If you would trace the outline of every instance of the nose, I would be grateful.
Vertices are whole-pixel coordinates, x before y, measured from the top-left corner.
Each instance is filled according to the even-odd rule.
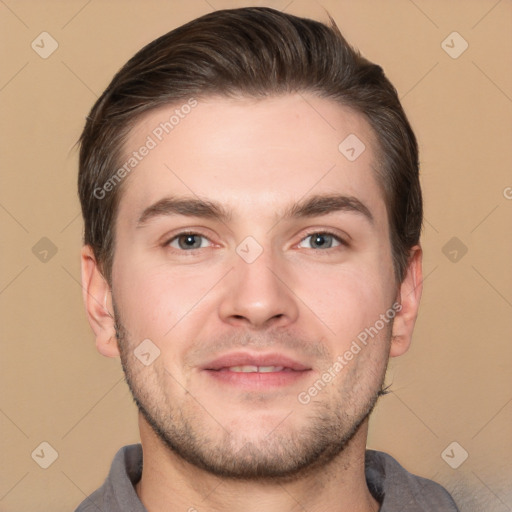
[[[270,249],[263,251],[256,260],[249,263],[237,254],[234,257],[234,267],[223,282],[224,286],[222,298],[219,308],[219,314],[223,322],[236,326],[251,327],[255,329],[273,327],[283,327],[296,321],[299,313],[297,298],[293,292],[293,279],[284,262],[273,256]]]

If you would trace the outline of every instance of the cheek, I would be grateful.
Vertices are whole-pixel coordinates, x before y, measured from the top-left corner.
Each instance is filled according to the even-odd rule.
[[[205,269],[193,265],[178,267],[167,264],[158,264],[140,259],[139,261],[126,261],[125,267],[119,260],[118,270],[119,284],[116,288],[116,298],[123,320],[133,337],[142,339],[149,338],[163,350],[172,352],[174,357],[180,352],[187,350],[188,344],[185,340],[193,339],[189,332],[194,332],[205,320],[205,316],[211,313],[211,305],[208,300],[209,293],[225,272],[222,268],[212,265]],[[209,313],[204,309],[208,307]],[[175,343],[178,338],[180,343]]]
[[[115,299],[123,321],[133,338],[141,338],[160,339],[178,321],[179,315],[183,315],[180,306],[186,302],[179,292],[184,288],[178,285],[172,274],[152,268],[148,268],[142,260],[136,260],[128,261],[128,258],[119,258],[115,265],[114,285]]]
[[[318,320],[323,322],[329,329],[334,337],[341,343],[349,342],[363,330],[371,325],[390,307],[392,294],[387,281],[382,277],[386,275],[378,266],[356,265],[336,268],[316,269],[301,273],[302,277],[298,277],[297,295]]]

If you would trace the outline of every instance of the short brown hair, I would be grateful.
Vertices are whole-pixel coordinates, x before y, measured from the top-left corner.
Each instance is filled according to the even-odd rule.
[[[301,18],[268,8],[242,8],[216,11],[194,20],[158,38],[143,48],[124,65],[92,108],[80,139],[78,187],[84,221],[84,243],[91,246],[104,276],[110,284],[115,242],[115,221],[123,183],[100,198],[96,191],[113,177],[120,165],[124,142],[131,129],[142,114],[161,106],[213,95],[259,98],[297,92],[307,92],[331,99],[362,114],[374,130],[378,144],[376,159],[378,180],[383,190],[389,219],[395,276],[399,282],[403,281],[411,247],[419,242],[422,220],[422,198],[419,180],[418,149],[416,139],[400,103],[396,90],[386,77],[381,67],[368,61],[347,43],[332,19],[330,26],[313,20]]]

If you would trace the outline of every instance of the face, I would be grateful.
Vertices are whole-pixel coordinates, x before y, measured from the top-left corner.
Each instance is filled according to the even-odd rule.
[[[126,159],[151,139],[155,143],[124,182],[116,223],[116,243],[112,277],[112,291],[123,369],[142,414],[166,446],[189,462],[218,475],[246,478],[292,475],[336,457],[367,417],[381,388],[389,354],[397,288],[394,277],[387,215],[383,194],[375,178],[374,135],[363,117],[329,100],[303,95],[289,95],[263,100],[213,98],[199,101],[167,133],[156,130],[180,107],[172,106],[153,111],[136,124],[125,144]],[[366,146],[355,161],[351,151],[340,152],[339,145],[352,133]]]

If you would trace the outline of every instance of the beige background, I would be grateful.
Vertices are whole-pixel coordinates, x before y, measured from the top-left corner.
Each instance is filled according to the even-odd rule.
[[[382,399],[372,419],[369,447],[388,451],[412,472],[437,480],[451,490],[463,512],[499,512],[512,510],[512,199],[511,113],[512,109],[512,3],[508,0],[293,1],[253,2],[221,0],[163,1],[46,1],[0,0],[0,27],[2,51],[0,83],[1,137],[0,219],[2,227],[0,291],[1,318],[0,511],[70,511],[103,482],[117,448],[138,440],[136,412],[118,362],[98,355],[82,306],[79,261],[82,225],[76,193],[77,157],[74,146],[90,108],[117,69],[143,45],[178,25],[214,9],[250,5],[266,5],[323,20],[328,9],[347,38],[370,59],[382,65],[397,88],[420,142],[426,217],[423,238],[426,277],[422,307],[411,352],[392,363],[388,376],[395,392]],[[470,455],[458,469],[452,469],[440,455],[455,440]],[[59,43],[56,51],[44,60],[30,45],[45,30]],[[444,51],[441,43],[455,30],[470,46],[455,60]],[[49,469],[41,469],[37,455],[46,441],[59,453]],[[454,52],[462,48],[463,40],[447,39]],[[449,453],[456,462],[463,452],[457,447]],[[49,245],[48,238],[58,251],[53,255]]]

